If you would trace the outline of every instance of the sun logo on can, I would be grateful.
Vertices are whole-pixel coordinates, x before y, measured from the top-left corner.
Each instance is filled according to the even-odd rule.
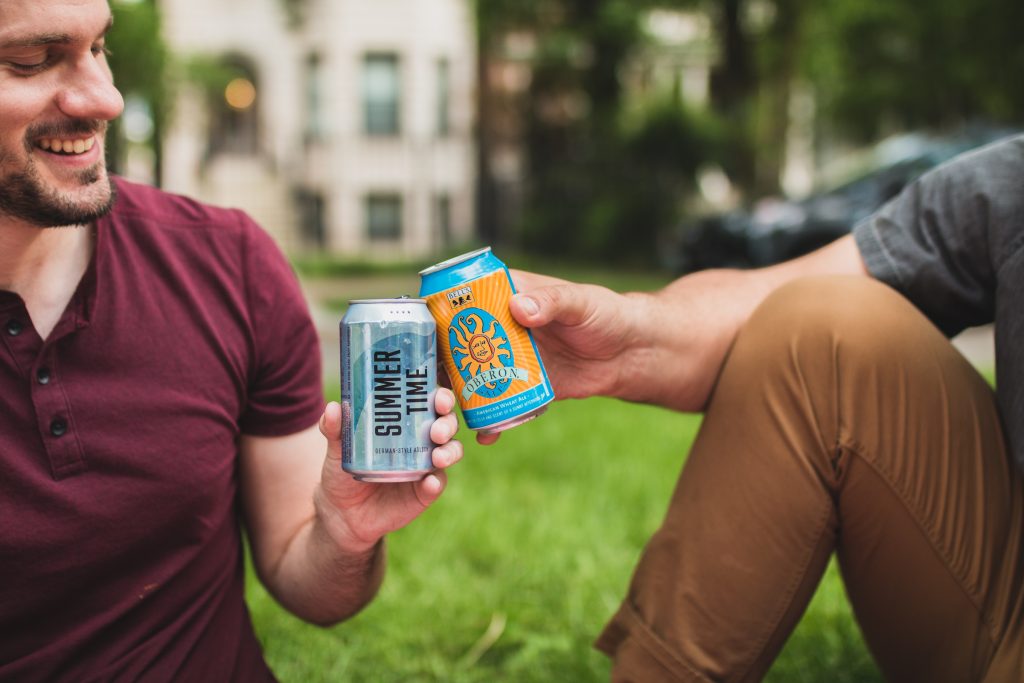
[[[472,308],[463,311],[452,320],[448,330],[450,346],[455,365],[463,379],[468,383],[476,379],[474,392],[487,398],[497,397],[507,390],[512,378],[508,373],[501,372],[502,368],[514,366],[514,359],[505,331],[499,322],[483,310]]]

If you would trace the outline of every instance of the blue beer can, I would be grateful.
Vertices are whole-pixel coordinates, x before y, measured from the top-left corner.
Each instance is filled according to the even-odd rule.
[[[486,247],[443,262],[421,271],[420,296],[425,298],[430,312],[437,324],[439,352],[468,427],[483,433],[501,432],[540,415],[555,397],[532,333],[512,318],[508,302],[515,291],[507,267]]]
[[[343,415],[342,468],[359,480],[370,482],[399,482],[420,480],[432,470],[432,443],[429,432],[435,418],[434,401],[437,383],[436,325],[423,300],[403,298],[352,300],[339,326],[341,345],[341,399]]]

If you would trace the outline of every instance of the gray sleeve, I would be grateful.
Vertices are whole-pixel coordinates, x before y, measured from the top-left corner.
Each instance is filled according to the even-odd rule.
[[[993,322],[997,272],[1001,261],[1019,240],[1022,200],[1021,178],[1024,174],[1024,137],[1018,137],[961,156],[922,176],[888,204],[853,229],[854,238],[870,273],[901,292],[949,336],[967,327]]]

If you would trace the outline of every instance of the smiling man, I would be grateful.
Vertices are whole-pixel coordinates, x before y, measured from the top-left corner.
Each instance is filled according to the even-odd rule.
[[[340,407],[323,403],[317,338],[294,274],[269,237],[242,212],[219,209],[108,176],[102,151],[108,124],[124,106],[107,67],[104,42],[112,17],[105,0],[1,0],[0,5],[0,472],[0,681],[272,681],[244,606],[243,525],[250,540],[255,570],[270,592],[291,612],[314,623],[332,624],[357,612],[373,597],[383,574],[383,536],[409,523],[439,496],[445,485],[444,469],[462,457],[450,391],[436,391],[438,418],[432,428],[434,472],[416,484],[360,484],[341,471]]]
[[[88,3],[66,4],[67,21],[59,30],[34,24],[42,17],[46,7],[33,5],[30,10],[19,12],[19,3],[5,3],[0,10],[4,19],[0,49],[4,68],[3,79],[2,142],[0,162],[4,192],[0,197],[0,211],[31,225],[55,225],[87,223],[108,212],[114,198],[104,165],[103,141],[108,121],[120,115],[123,107],[122,97],[114,87],[105,58],[105,36],[112,22],[108,10],[106,20],[97,27]]]

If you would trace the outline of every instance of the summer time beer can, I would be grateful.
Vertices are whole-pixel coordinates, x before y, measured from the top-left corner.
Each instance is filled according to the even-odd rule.
[[[515,291],[506,266],[494,255],[489,246],[443,262],[421,271],[420,297],[424,297],[437,325],[439,351],[468,428],[486,433],[500,432],[538,416],[555,397],[531,333],[512,318],[509,309],[509,299]]]
[[[436,325],[423,300],[404,298],[353,300],[339,325],[341,344],[341,399],[343,414],[343,469],[359,480],[370,482],[398,482],[419,480],[432,470],[432,444],[429,431],[435,419],[434,402],[437,366]]]

